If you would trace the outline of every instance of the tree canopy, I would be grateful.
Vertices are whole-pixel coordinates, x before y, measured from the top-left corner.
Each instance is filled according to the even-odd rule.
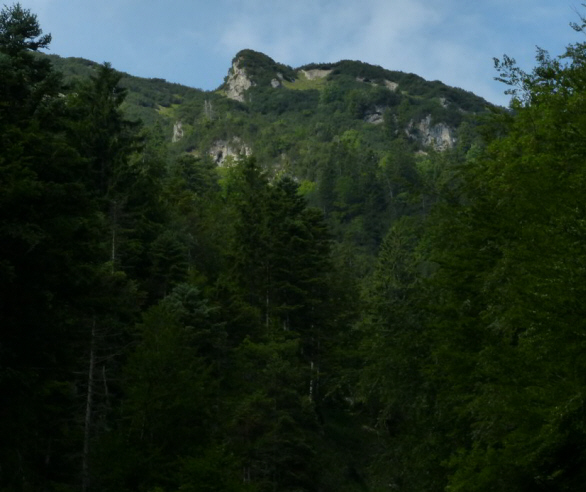
[[[511,106],[482,112],[479,99],[438,83],[357,62],[306,66],[328,72],[321,79],[295,78],[300,73],[250,49],[239,54],[256,80],[244,102],[231,101],[221,92],[206,93],[157,80],[140,80],[88,61],[58,59],[37,53],[50,44],[35,15],[17,3],[0,12],[0,491],[248,491],[575,491],[586,481],[585,377],[586,209],[584,202],[586,43],[576,43],[556,58],[538,49],[536,69],[524,73],[509,56],[496,61],[497,75],[512,94]],[[438,147],[420,137],[435,124],[458,129],[450,146]],[[171,125],[183,122],[184,138],[171,140]],[[280,87],[269,86],[277,71],[282,75]],[[573,29],[586,30],[582,17]]]

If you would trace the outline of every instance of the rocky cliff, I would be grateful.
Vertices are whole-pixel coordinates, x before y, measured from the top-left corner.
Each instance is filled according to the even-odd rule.
[[[245,102],[245,94],[248,89],[254,85],[247,73],[245,68],[241,66],[242,60],[237,57],[233,62],[226,81],[226,94],[228,98],[242,102]]]

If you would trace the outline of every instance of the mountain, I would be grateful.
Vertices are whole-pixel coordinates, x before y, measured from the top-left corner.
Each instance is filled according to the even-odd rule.
[[[19,400],[7,407],[0,434],[9,449],[0,451],[9,471],[27,465],[27,471],[0,475],[0,484],[8,491],[25,476],[55,484],[46,490],[72,490],[77,482],[86,490],[364,491],[381,490],[387,474],[377,469],[378,455],[393,447],[385,441],[394,423],[360,383],[367,356],[386,347],[365,323],[375,316],[365,308],[373,300],[384,309],[387,299],[361,295],[376,270],[377,255],[394,262],[389,246],[395,224],[425,222],[452,169],[475,144],[475,117],[490,105],[472,94],[415,76],[353,61],[290,68],[250,49],[237,53],[222,84],[215,91],[204,91],[156,79],[141,79],[83,59],[23,56],[4,66],[14,94],[25,94],[23,103],[4,90],[4,133],[11,190],[3,195],[2,226],[8,252],[2,260],[3,325],[10,327],[2,338],[3,352],[12,354],[2,388],[7,395],[18,386]],[[47,86],[19,87],[22,64],[32,74],[27,80],[47,79]],[[65,87],[52,72],[48,59],[64,75]],[[19,402],[34,401],[25,414]],[[427,261],[416,271],[433,269]],[[50,368],[37,376],[39,364]],[[40,340],[31,351],[29,340]]]
[[[325,64],[310,64],[295,69],[277,62],[265,54],[246,49],[235,56],[224,80],[215,91],[205,91],[167,82],[163,78],[145,79],[122,73],[121,84],[128,92],[123,108],[129,119],[139,119],[169,145],[167,151],[173,156],[188,155],[221,166],[228,166],[241,155],[254,155],[256,160],[271,176],[288,175],[294,178],[310,204],[324,210],[339,241],[353,243],[371,259],[392,221],[406,213],[412,213],[413,204],[405,200],[405,193],[421,179],[421,168],[427,168],[430,153],[467,149],[475,140],[476,117],[492,107],[487,101],[469,92],[411,74],[349,60]],[[53,56],[51,60],[70,84],[91,74],[98,65],[83,59]]]
[[[586,145],[586,43],[571,44],[563,56],[553,58],[539,49],[536,68],[527,74],[508,57],[495,65],[500,79],[511,87],[511,111],[492,107],[469,92],[351,60],[291,68],[251,49],[237,53],[219,89],[207,92],[156,79],[141,79],[86,60],[38,57],[36,51],[48,46],[34,15],[17,4],[0,11],[0,362],[0,491],[161,491],[295,492],[581,490],[586,480],[585,381],[586,211]],[[586,32],[586,18],[572,27]]]
[[[348,130],[358,130],[372,146],[382,150],[389,141],[406,135],[415,150],[452,148],[458,142],[457,131],[469,116],[484,112],[492,104],[470,92],[435,81],[430,82],[414,74],[395,71],[357,61],[344,60],[336,63],[306,65],[295,69],[275,61],[265,54],[247,49],[236,54],[224,82],[215,91],[207,92],[168,82],[160,78],[146,79],[123,74],[122,84],[129,92],[125,106],[128,117],[141,119],[148,124],[158,122],[175,141],[184,140],[178,147],[189,152],[213,153],[222,139],[212,141],[206,136],[224,133],[227,138],[226,148],[230,154],[246,148],[257,151],[259,130],[270,126],[283,139],[290,130],[304,128],[314,135],[319,134],[322,140],[330,141]],[[98,64],[79,58],[62,58],[51,54],[52,63],[71,81],[88,76]],[[274,128],[275,121],[280,121],[281,128]],[[202,122],[207,131],[201,131]]]

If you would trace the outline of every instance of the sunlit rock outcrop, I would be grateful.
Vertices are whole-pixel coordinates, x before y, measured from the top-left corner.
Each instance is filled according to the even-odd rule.
[[[411,121],[405,131],[409,136],[418,140],[425,146],[432,147],[438,150],[445,150],[453,147],[456,143],[455,130],[447,125],[446,123],[440,122],[436,124],[432,124],[432,115],[428,115],[418,123]]]
[[[236,59],[233,63],[228,75],[226,94],[228,98],[242,102],[245,102],[245,92],[254,85],[250,79],[244,68],[240,66],[240,59]]]
[[[221,166],[225,165],[227,160],[233,159],[231,160],[237,159],[243,156],[250,156],[252,152],[251,148],[247,145],[238,137],[233,137],[229,140],[218,140],[213,143],[208,152],[208,153],[217,165]]]

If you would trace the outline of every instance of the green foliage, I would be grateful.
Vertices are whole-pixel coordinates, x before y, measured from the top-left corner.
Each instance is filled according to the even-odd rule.
[[[185,459],[182,464],[181,475],[181,484],[178,490],[182,492],[251,492],[258,490],[258,488],[249,482],[243,482],[241,475],[242,473],[240,464],[235,461],[234,457],[228,454],[222,449],[217,447],[206,450],[204,454],[196,457],[190,457]]]
[[[485,102],[469,93],[412,75],[351,61],[304,67],[331,69],[329,76],[311,81],[262,54],[245,49],[236,58],[254,82],[246,104],[158,79],[140,79],[82,59],[65,59],[36,53],[48,44],[33,14],[16,4],[0,13],[0,237],[0,392],[11,397],[0,407],[0,490],[206,491],[363,491],[399,487],[406,490],[490,490],[577,489],[583,480],[582,367],[580,360],[583,286],[582,218],[583,48],[569,48],[570,65],[540,54],[540,68],[528,76],[505,60],[503,78],[521,84],[525,94],[514,102],[515,113],[497,112],[481,129],[461,111],[484,112]],[[434,123],[462,126],[457,148],[443,153],[423,148],[414,128],[428,115]],[[210,149],[219,144],[252,150],[254,157],[226,159],[220,167]],[[171,143],[171,128],[181,121],[184,137]]]
[[[287,173],[314,183],[316,190],[334,189],[333,183],[321,183],[322,179],[331,180],[332,155],[339,139],[349,130],[360,132],[364,153],[373,152],[375,161],[383,158],[404,136],[409,126],[410,151],[421,150],[416,129],[419,121],[431,115],[431,124],[443,123],[455,128],[465,121],[463,110],[473,113],[486,110],[486,102],[462,90],[450,88],[438,82],[428,82],[415,75],[389,71],[363,63],[346,61],[327,65],[308,65],[303,69],[317,68],[334,70],[329,76],[311,81],[302,80],[302,72],[280,65],[265,55],[246,49],[235,56],[256,84],[248,90],[248,103],[233,101],[218,93],[206,93],[167,83],[159,79],[145,80],[121,74],[120,84],[128,89],[126,100],[122,108],[127,116],[139,117],[148,125],[157,125],[168,140],[174,123],[181,122],[185,133],[183,138],[170,147],[175,156],[184,152],[205,159],[211,148],[219,143],[230,145],[237,139],[253,151],[260,165],[268,170],[271,176]],[[322,201],[318,192],[308,196],[311,204],[322,208],[334,229],[365,244],[372,253],[379,245],[392,214],[389,201],[373,197],[368,212],[355,207],[352,213],[332,215],[334,196]],[[343,168],[338,185],[341,196],[334,200],[344,208],[352,208],[353,204],[344,205],[345,197],[350,197],[348,185],[357,179]],[[88,69],[81,60],[55,59],[69,73]],[[283,86],[275,89],[269,83],[283,75]],[[399,88],[391,91],[387,82],[399,83]],[[376,116],[384,124],[374,124],[367,121]],[[364,180],[376,180],[372,174]]]
[[[27,9],[23,9],[19,2],[9,7],[5,6],[0,13],[0,45],[2,48],[2,53],[12,56],[22,55],[25,51],[36,51],[47,47],[51,41],[51,35],[43,35],[36,16]]]
[[[495,461],[505,459],[510,453],[518,456],[515,469],[504,480],[526,484],[550,483],[562,490],[570,490],[581,475],[573,465],[557,462],[566,450],[577,446],[563,429],[574,417],[574,402],[582,384],[571,376],[577,368],[573,353],[581,323],[575,317],[581,309],[575,304],[580,295],[582,254],[574,248],[580,236],[581,208],[575,199],[583,182],[582,171],[575,161],[584,151],[563,128],[581,129],[583,122],[580,115],[579,80],[576,76],[584,70],[577,54],[582,52],[584,46],[575,46],[567,53],[572,61],[567,67],[539,52],[538,65],[533,74],[522,76],[523,92],[512,103],[519,109],[506,138],[492,143],[485,159],[470,173],[472,186],[481,191],[469,215],[480,238],[486,229],[499,231],[486,251],[482,264],[483,293],[479,300],[486,340],[484,349],[477,357],[483,383],[478,388],[469,406],[477,426],[482,428],[493,422],[492,430],[481,433],[469,454],[458,462],[462,468],[454,480],[456,484],[470,476],[469,465],[477,460]],[[516,411],[523,407],[529,410],[521,426]],[[483,407],[483,403],[495,393],[499,394],[490,406]],[[513,375],[516,382],[513,390],[505,381]],[[492,220],[487,220],[486,207],[490,207]],[[489,357],[502,361],[499,367]],[[554,408],[567,409],[557,414]]]
[[[315,110],[319,96],[318,91],[303,91],[303,92],[292,90],[275,90],[271,88],[253,88],[249,91],[251,99],[251,110],[263,114],[280,115],[283,113],[292,111],[302,113],[307,110],[311,111]]]
[[[225,337],[222,327],[213,320],[212,310],[196,288],[182,283],[159,303],[144,313],[142,323],[136,326],[136,345],[129,357],[123,372],[124,406],[116,426],[103,438],[96,454],[96,481],[106,490],[119,490],[120,484],[142,488],[173,486],[186,489],[194,483],[193,470],[198,461],[194,457],[204,453],[211,453],[210,444],[212,437],[212,409],[209,403],[217,393],[218,384],[217,371]],[[126,455],[125,461],[112,469],[107,452]],[[221,455],[214,453],[214,460],[224,460]],[[211,460],[206,466],[219,466]],[[118,438],[126,435],[123,441]]]
[[[485,134],[491,139],[468,153],[466,163],[437,170],[432,161],[422,160],[416,167],[426,189],[434,189],[439,199],[428,220],[413,230],[403,221],[394,225],[380,250],[379,265],[366,293],[370,315],[365,319],[367,366],[362,382],[366,398],[389,435],[387,466],[390,480],[408,490],[574,490],[583,481],[584,447],[582,422],[584,382],[578,375],[584,372],[577,351],[581,350],[583,279],[583,208],[579,201],[584,183],[582,139],[576,137],[584,128],[582,105],[584,44],[570,46],[563,58],[551,59],[544,51],[538,51],[538,67],[529,74],[518,69],[510,58],[498,64],[502,79],[515,88],[512,115],[496,113]]]
[[[110,387],[107,372],[115,367],[114,351],[119,347],[120,324],[132,318],[136,297],[132,282],[104,267],[109,253],[104,243],[107,227],[100,201],[90,185],[92,178],[87,171],[87,162],[79,153],[79,141],[70,137],[76,116],[65,98],[61,97],[61,79],[46,60],[33,55],[32,50],[45,46],[50,38],[42,36],[34,16],[17,6],[3,8],[0,29],[4,35],[1,49],[2,91],[0,109],[0,132],[3,152],[0,158],[0,181],[3,192],[0,201],[0,233],[2,237],[1,316],[2,327],[0,384],[2,393],[15,396],[2,409],[1,439],[3,443],[1,461],[0,486],[11,490],[66,489],[86,470],[88,450],[95,434],[97,421],[108,413],[108,398],[93,392],[96,378],[88,374],[88,366],[96,367],[95,358],[108,355],[99,363],[104,387]],[[106,349],[98,343],[98,331],[112,337]]]

